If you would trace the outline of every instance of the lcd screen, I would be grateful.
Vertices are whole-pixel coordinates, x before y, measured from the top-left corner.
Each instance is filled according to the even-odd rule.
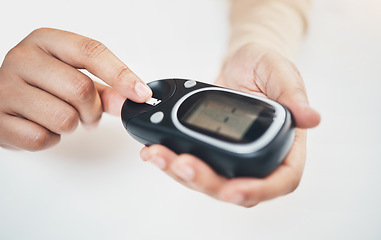
[[[242,140],[248,130],[258,117],[264,106],[256,106],[250,105],[239,99],[233,99],[223,95],[211,93],[212,94],[205,95],[194,104],[186,113],[182,119],[185,123],[205,130],[220,135],[237,140]]]

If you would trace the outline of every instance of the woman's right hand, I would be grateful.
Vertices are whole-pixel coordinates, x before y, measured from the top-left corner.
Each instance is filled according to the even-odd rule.
[[[9,52],[6,56],[0,69],[0,146],[12,149],[23,149],[33,151],[45,149],[59,142],[61,134],[73,131],[77,126],[80,120],[85,127],[91,128],[97,125],[104,111],[118,116],[123,102],[127,98],[137,102],[145,102],[153,95],[149,87],[109,50],[101,43],[95,40],[69,32],[53,29],[43,28],[34,31]],[[94,82],[86,75],[77,69],[86,69],[112,87],[110,87]]]

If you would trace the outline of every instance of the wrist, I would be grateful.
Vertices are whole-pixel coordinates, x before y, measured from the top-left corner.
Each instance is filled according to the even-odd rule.
[[[284,0],[280,1],[276,0],[261,1],[257,0],[232,0],[230,20],[231,24],[231,35],[228,50],[228,54],[234,53],[243,46],[249,43],[253,43],[261,45],[274,50],[287,57],[292,57],[306,30],[307,26],[307,16],[310,0]]]

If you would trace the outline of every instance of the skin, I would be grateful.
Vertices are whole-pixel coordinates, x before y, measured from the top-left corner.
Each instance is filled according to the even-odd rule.
[[[233,203],[245,207],[252,207],[263,201],[287,194],[295,190],[298,186],[301,179],[306,159],[306,129],[317,126],[320,121],[320,115],[314,110],[309,105],[303,81],[294,64],[288,60],[287,56],[291,56],[307,28],[307,19],[310,0],[231,0],[230,16],[231,34],[227,54],[227,59],[218,78],[215,83],[222,86],[266,97],[279,102],[289,108],[294,118],[296,125],[296,136],[292,147],[283,164],[267,177],[262,179],[250,178],[227,179],[217,175],[202,161],[188,154],[178,155],[162,146],[155,145],[141,150],[141,156],[143,160],[152,162],[170,176],[187,187],[206,194],[219,200]]]
[[[138,77],[100,42],[76,34],[53,29],[39,29],[33,32],[8,53],[0,69],[0,146],[7,148],[34,151],[45,149],[58,143],[61,135],[73,131],[81,121],[88,128],[95,127],[103,112],[120,115],[120,108],[126,97],[137,102],[144,102],[150,98],[152,93]],[[294,143],[283,164],[269,176],[263,179],[247,178],[226,179],[218,175],[200,159],[188,154],[177,155],[163,146],[156,145],[142,149],[141,156],[143,160],[152,162],[170,176],[187,187],[204,193],[214,198],[246,207],[252,207],[263,201],[289,193],[296,189],[301,179],[306,158],[306,129],[317,126],[321,120],[319,114],[309,106],[303,81],[295,66],[286,58],[271,48],[255,43],[248,43],[229,55],[215,84],[270,98],[288,107],[292,113],[297,127]],[[94,82],[77,69],[85,69],[101,79],[111,87]]]
[[[306,158],[306,128],[316,127],[320,121],[320,115],[313,109],[309,105],[303,81],[296,67],[286,58],[274,51],[258,44],[252,43],[245,45],[229,58],[223,68],[220,75],[215,83],[219,85],[266,97],[279,102],[289,108],[294,118],[296,125],[296,135],[292,148],[281,166],[276,169],[273,173],[265,178],[243,178],[227,179],[218,175],[206,164],[201,160],[189,154],[178,155],[163,146],[157,145],[143,148],[141,152],[142,159],[153,163],[170,176],[188,188],[204,193],[219,200],[233,203],[245,207],[252,207],[263,201],[287,194],[295,190],[298,186],[301,179]]]
[[[58,143],[61,135],[71,132],[77,127],[80,121],[86,128],[92,128],[96,126],[104,111],[116,115],[120,115],[120,108],[123,102],[127,98],[137,102],[145,102],[151,97],[152,91],[122,62],[100,42],[72,33],[54,29],[42,28],[34,31],[9,52],[6,56],[0,69],[0,146],[5,148],[35,151],[45,149]],[[101,79],[111,87],[94,82],[86,75],[77,69],[85,69]]]

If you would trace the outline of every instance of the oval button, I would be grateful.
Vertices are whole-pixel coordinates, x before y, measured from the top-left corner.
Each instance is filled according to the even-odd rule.
[[[193,80],[189,80],[185,82],[184,85],[185,88],[190,88],[194,87],[197,83],[197,82]]]
[[[164,116],[164,113],[162,111],[158,111],[160,112],[157,112],[151,115],[150,120],[151,122],[155,124],[159,123],[163,120]]]

